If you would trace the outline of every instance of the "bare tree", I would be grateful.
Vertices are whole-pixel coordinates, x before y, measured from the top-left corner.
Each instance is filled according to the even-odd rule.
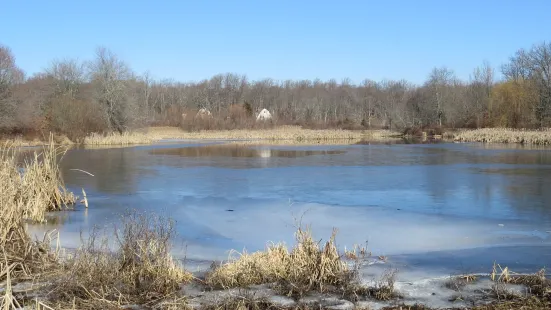
[[[403,128],[408,126],[408,121],[406,105],[409,97],[409,84],[405,81],[391,81],[385,80],[380,83],[380,96],[381,100],[378,105],[377,105],[380,117],[385,120],[391,130],[394,124],[396,126],[395,122],[399,122],[399,127]]]
[[[486,60],[481,67],[476,67],[470,78],[470,80],[467,98],[467,106],[465,116],[476,122],[476,126],[477,128],[481,127],[484,114],[488,109],[491,110],[491,94],[494,83],[494,70]]]
[[[92,82],[97,86],[97,99],[101,105],[105,108],[106,117],[110,128],[121,133],[126,130],[131,117],[128,113],[132,111],[131,103],[126,93],[127,87],[127,80],[132,76],[131,71],[127,64],[121,60],[113,53],[109,50],[103,47],[99,47],[96,51],[96,59],[89,64],[89,68]]]
[[[434,68],[431,72],[428,80],[426,83],[431,92],[431,104],[433,108],[436,118],[438,122],[438,126],[442,127],[445,117],[446,108],[450,106],[450,94],[451,96],[450,87],[453,85],[455,78],[454,72],[445,67],[440,68]]]
[[[539,92],[539,100],[536,109],[536,117],[539,122],[541,127],[543,127],[551,115],[551,43],[542,42],[544,43],[532,47],[530,51],[526,56],[526,65],[530,71],[530,77],[534,80]]]
[[[23,82],[24,78],[24,74],[22,70],[17,67],[15,63],[15,58],[8,47],[0,45],[0,127],[4,127],[13,121],[15,105],[11,97],[14,86]]]
[[[78,92],[81,85],[86,82],[86,73],[84,64],[75,59],[67,59],[57,60],[52,61],[51,66],[46,70],[46,74],[53,78],[55,85],[57,94],[66,95],[72,98],[74,98]]]

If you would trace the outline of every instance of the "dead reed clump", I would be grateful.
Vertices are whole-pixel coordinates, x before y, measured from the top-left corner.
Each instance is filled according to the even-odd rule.
[[[261,251],[253,253],[231,251],[228,262],[212,270],[208,275],[206,279],[207,284],[211,287],[220,289],[240,287],[245,287],[250,285],[277,282],[281,278],[286,276],[287,266],[289,263],[290,255],[285,245],[281,244],[269,244],[265,251]]]
[[[324,291],[327,287],[343,285],[349,278],[350,271],[347,265],[341,258],[335,244],[336,231],[334,231],[330,239],[321,247],[313,238],[310,230],[299,228],[296,233],[296,244],[290,252],[281,244],[269,245],[266,251],[249,254],[244,252],[238,257],[233,257],[227,262],[211,270],[207,275],[205,281],[210,287],[220,289],[240,287],[246,287],[250,285],[268,283],[278,283],[279,290],[290,296],[300,295],[311,290]]]
[[[346,263],[342,260],[337,248],[335,238],[338,230],[333,230],[331,237],[322,248],[313,238],[309,228],[303,229],[299,228],[295,234],[297,243],[290,254],[290,260],[291,264],[287,266],[287,275],[279,281],[288,289],[287,295],[291,296],[296,295],[302,296],[306,292],[313,290],[323,292],[326,288],[334,286],[337,287],[345,285],[351,279],[351,272]]]
[[[110,244],[107,232],[96,229],[92,230],[88,239],[82,241],[82,246],[78,248],[72,257],[68,257],[63,267],[65,272],[54,282],[49,298],[51,302],[60,305],[76,303],[79,309],[85,308],[92,309],[91,305],[100,302],[119,307],[123,305],[135,304],[154,303],[169,295],[177,293],[182,283],[191,281],[192,275],[186,271],[175,261],[170,253],[171,249],[171,240],[174,235],[174,227],[172,221],[159,216],[129,212],[122,217],[122,225],[121,230],[115,230],[115,242]]]
[[[0,147],[0,209],[2,216],[0,216],[0,244],[3,248],[8,238],[8,235],[11,234],[14,229],[22,226],[23,217],[25,213],[25,203],[23,195],[22,177],[17,166],[14,152],[10,145],[7,145]]]
[[[536,273],[532,274],[517,274],[513,272],[507,267],[504,268],[499,265],[494,263],[492,272],[489,276],[495,284],[493,289],[498,293],[503,283],[518,284],[526,286],[531,294],[539,298],[541,298],[551,302],[551,280],[546,277],[545,269],[542,269]]]
[[[551,130],[521,130],[502,128],[483,128],[485,129],[467,130],[461,131],[456,134],[454,140],[460,142],[472,142],[495,143],[515,143],[531,145],[551,145]]]
[[[359,280],[356,273],[354,273],[354,277],[349,280],[345,285],[340,288],[340,292],[336,292],[342,294],[342,297],[350,301],[355,302],[369,298],[371,298],[382,301],[387,301],[401,297],[395,289],[395,282],[397,271],[396,269],[387,269],[375,283],[373,286],[362,285]]]
[[[468,275],[451,276],[449,280],[444,283],[444,287],[448,288],[449,289],[454,290],[459,292],[460,291],[466,286],[471,283],[473,283],[477,281],[479,276],[471,274],[466,274]]]
[[[0,149],[0,215],[0,257],[0,270],[11,270],[12,278],[29,277],[37,272],[42,271],[55,265],[56,255],[50,251],[51,234],[45,236],[43,241],[32,241],[28,235],[24,225],[26,220],[37,221],[43,221],[46,211],[58,210],[67,207],[75,201],[74,195],[65,189],[58,166],[57,157],[59,151],[54,145],[53,137],[50,135],[50,143],[39,153],[35,152],[32,158],[24,162],[23,167],[19,167],[16,157],[18,151],[11,145],[3,145]],[[0,281],[5,277],[7,273],[1,272]]]
[[[375,299],[380,300],[390,300],[398,296],[394,288],[394,286],[396,279],[396,275],[397,271],[392,269],[393,270],[387,270],[381,277],[377,283],[375,287],[371,288],[371,294]]]
[[[49,142],[40,153],[35,152],[32,160],[26,160],[22,181],[23,186],[26,191],[25,195],[28,197],[27,204],[30,219],[42,221],[45,212],[61,210],[75,203],[76,199],[75,195],[66,189],[59,169],[59,164],[56,157],[63,155],[66,150],[55,146],[53,139]]]
[[[344,255],[347,259],[352,260],[359,260],[367,258],[365,257],[370,257],[372,256],[372,252],[368,250],[367,244],[366,242],[366,246],[361,246],[357,244],[354,244],[352,250],[348,250],[345,246],[344,253]]]

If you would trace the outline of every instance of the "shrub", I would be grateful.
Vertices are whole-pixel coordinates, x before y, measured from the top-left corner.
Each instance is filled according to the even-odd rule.
[[[96,228],[92,230],[88,239],[84,240],[74,255],[67,260],[64,265],[64,273],[54,282],[49,301],[60,304],[69,304],[74,302],[80,306],[103,301],[109,304],[119,306],[125,304],[152,302],[180,290],[180,284],[191,281],[192,275],[181,267],[170,254],[171,246],[170,242],[174,235],[174,226],[172,221],[159,216],[134,212],[128,212],[121,217],[122,227],[120,231],[115,229],[115,244],[109,244],[107,233]]]

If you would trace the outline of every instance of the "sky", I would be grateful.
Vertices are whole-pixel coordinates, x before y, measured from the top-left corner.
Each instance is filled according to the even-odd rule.
[[[347,77],[357,84],[363,80],[404,79],[421,84],[433,68],[445,66],[453,70],[459,78],[468,79],[473,69],[487,60],[496,69],[520,48],[530,48],[533,44],[551,41],[551,0],[468,0],[454,1],[418,0],[356,1],[350,0],[328,1],[321,0],[193,1],[90,0],[86,1],[50,0],[0,0],[0,44],[10,47],[16,58],[17,65],[29,75],[42,71],[55,59],[72,58],[83,60],[92,60],[97,46],[107,47],[125,61],[139,74],[148,70],[155,79],[171,79],[183,82],[202,80],[216,74],[229,72],[247,75],[250,80],[272,78],[276,80],[301,79],[341,80]]]

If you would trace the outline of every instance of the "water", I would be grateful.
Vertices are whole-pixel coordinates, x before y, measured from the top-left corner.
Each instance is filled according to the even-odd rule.
[[[288,146],[226,145],[218,143],[176,143],[124,148],[94,149],[71,149],[62,160],[62,173],[68,187],[77,193],[85,188],[91,208],[56,214],[57,222],[49,226],[60,228],[63,245],[70,247],[78,245],[80,231],[88,231],[93,225],[112,225],[118,222],[120,214],[128,208],[157,212],[176,219],[178,236],[176,254],[198,262],[226,258],[230,249],[255,251],[263,248],[267,241],[282,241],[292,244],[294,231],[298,222],[311,225],[316,238],[328,239],[334,226],[339,229],[337,240],[340,247],[366,244],[375,255],[389,255],[389,261],[406,266],[435,267],[441,272],[466,268],[489,271],[494,260],[509,262],[519,269],[535,267],[551,260],[551,149],[469,144],[368,144],[323,146]],[[95,175],[91,176],[73,169],[81,169]],[[521,259],[510,253],[525,253]]]

